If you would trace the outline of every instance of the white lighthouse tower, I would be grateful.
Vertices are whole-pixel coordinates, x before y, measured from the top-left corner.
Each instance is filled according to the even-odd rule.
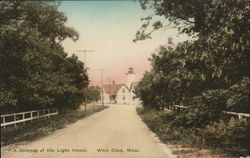
[[[129,87],[130,87],[132,83],[136,81],[136,74],[135,74],[133,69],[131,66],[128,70],[128,73],[126,73],[127,75],[127,81],[126,86]]]

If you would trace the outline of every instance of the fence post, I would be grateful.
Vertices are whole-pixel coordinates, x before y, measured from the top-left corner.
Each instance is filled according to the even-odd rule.
[[[50,118],[50,114],[49,116],[50,113],[50,109],[48,109],[48,118]]]
[[[242,117],[239,113],[238,115],[238,119],[241,120],[242,118]]]
[[[5,116],[3,116],[3,125],[5,122]],[[5,126],[3,126],[4,131],[5,130]]]
[[[25,113],[23,113],[23,119],[25,119]],[[25,121],[24,120],[23,125],[25,125]]]
[[[14,114],[14,121],[16,121],[16,114]],[[14,126],[16,129],[17,126],[15,122]]]
[[[33,120],[33,111],[32,111],[30,116],[31,118],[31,123]]]

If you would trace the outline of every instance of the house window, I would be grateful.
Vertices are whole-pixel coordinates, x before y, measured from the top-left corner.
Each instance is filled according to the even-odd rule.
[[[123,100],[125,100],[125,95],[123,95]]]
[[[125,93],[125,89],[123,89],[123,93]]]

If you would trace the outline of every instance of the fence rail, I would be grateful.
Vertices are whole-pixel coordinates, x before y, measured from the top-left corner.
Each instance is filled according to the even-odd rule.
[[[232,117],[236,117],[240,120],[245,119],[250,119],[250,114],[246,113],[239,113],[235,112],[223,111],[224,114]],[[190,108],[191,107],[176,105],[172,105],[174,106],[168,106],[163,109],[166,111],[171,111],[178,112],[182,112]]]
[[[16,128],[18,123],[22,123],[25,124],[25,122],[30,121],[41,118],[53,116],[58,114],[58,109],[54,108],[53,109],[49,109],[39,110],[23,112],[18,113],[8,114],[1,115],[1,128],[5,129],[6,127],[7,126],[14,125]]]
[[[250,114],[244,113],[239,113],[233,112],[223,111],[224,114],[231,116],[237,116],[239,120],[246,119],[250,119]]]

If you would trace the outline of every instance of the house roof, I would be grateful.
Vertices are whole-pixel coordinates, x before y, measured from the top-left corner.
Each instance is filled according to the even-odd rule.
[[[137,87],[139,83],[139,81],[134,81],[136,82],[132,82],[130,86],[129,91],[131,91],[133,87]]]
[[[109,92],[112,96],[112,94],[116,94],[118,91],[124,84],[112,84],[108,85],[103,85],[104,91],[109,94]]]
[[[132,82],[131,86],[136,87],[138,86],[139,82],[140,81],[134,81],[136,82]]]
[[[116,94],[122,86],[125,86],[130,92],[132,88],[133,87],[137,87],[139,83],[139,81],[135,81],[137,82],[132,82],[130,86],[130,88],[129,88],[124,84],[109,84],[111,85],[107,84],[103,85],[103,86],[105,93],[109,94],[110,93],[112,95]]]

